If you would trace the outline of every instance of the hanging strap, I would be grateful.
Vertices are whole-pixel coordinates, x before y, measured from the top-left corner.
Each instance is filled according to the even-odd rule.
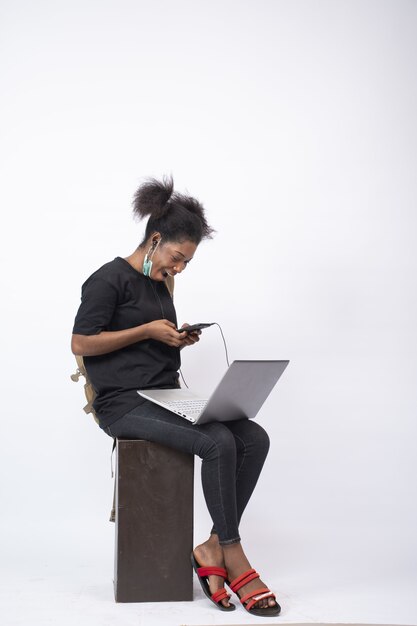
[[[113,461],[113,457],[114,451],[116,447],[116,444],[117,440],[115,436],[113,439],[113,441],[111,455],[110,462],[111,460],[111,478],[114,478]]]
[[[115,512],[116,490],[116,479],[114,479],[114,481],[113,502],[109,520],[111,522],[115,522]],[[111,475],[113,479],[114,477],[113,464],[112,459],[113,461],[113,454],[116,447],[117,442],[117,438],[113,438],[113,441],[111,455]]]

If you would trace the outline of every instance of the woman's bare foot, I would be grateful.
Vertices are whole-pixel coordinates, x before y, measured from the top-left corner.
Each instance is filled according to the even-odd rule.
[[[212,534],[208,540],[195,548],[193,552],[196,559],[200,565],[206,567],[211,566],[224,568],[225,566],[222,547],[219,544],[217,535]],[[213,593],[220,589],[224,586],[224,579],[219,576],[209,576],[209,585],[211,593]],[[221,600],[221,604],[226,607],[230,606],[230,601],[226,598]]]
[[[237,543],[229,545],[222,545],[225,567],[228,573],[229,581],[232,581],[243,573],[252,568],[246,556],[240,543]],[[242,597],[248,593],[266,586],[258,577],[256,579],[241,587],[238,592],[239,597]],[[274,598],[270,597],[259,600],[253,607],[254,608],[262,609],[273,608],[278,606]]]

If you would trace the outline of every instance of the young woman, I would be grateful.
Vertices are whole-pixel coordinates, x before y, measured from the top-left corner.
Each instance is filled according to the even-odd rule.
[[[143,241],[127,259],[118,257],[93,273],[83,285],[81,303],[75,321],[72,339],[73,354],[83,356],[88,375],[97,394],[94,407],[101,428],[112,437],[148,440],[200,456],[202,460],[202,486],[208,509],[214,524],[208,539],[194,549],[192,557],[193,565],[205,593],[220,610],[233,610],[224,582],[237,594],[244,607],[252,614],[269,617],[276,615],[281,611],[274,595],[261,581],[245,555],[239,534],[239,522],[257,482],[269,448],[268,434],[255,422],[247,419],[224,423],[214,422],[198,427],[139,396],[137,388],[179,388],[180,349],[198,342],[200,332],[178,332],[175,308],[166,283],[184,270],[192,259],[201,240],[212,236],[213,231],[207,223],[202,205],[194,198],[174,192],[172,179],[157,180],[149,179],[138,188],[133,201],[134,214],[140,218],[149,216]]]

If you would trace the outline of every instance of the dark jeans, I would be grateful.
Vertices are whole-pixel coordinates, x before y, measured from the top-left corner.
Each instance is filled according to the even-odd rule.
[[[187,453],[198,455],[202,460],[202,483],[205,500],[214,525],[212,532],[218,534],[220,544],[226,545],[241,541],[238,528],[241,517],[255,487],[269,449],[269,437],[260,425],[250,419],[244,419],[225,423],[213,422],[196,427],[186,420],[147,400],[144,401],[109,427],[104,429],[107,434],[113,437],[132,439],[143,439],[171,447]]]

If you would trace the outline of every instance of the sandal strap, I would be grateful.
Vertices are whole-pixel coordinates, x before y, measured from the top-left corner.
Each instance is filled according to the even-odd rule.
[[[227,574],[226,569],[218,567],[206,566],[208,567],[201,567],[197,569],[197,572],[199,576],[204,577],[212,575],[216,575],[225,578],[227,577]]]
[[[259,578],[259,574],[254,569],[250,569],[233,580],[229,585],[232,591],[236,592],[242,587],[253,580]]]
[[[224,587],[223,587],[212,594],[211,597],[214,602],[218,603],[222,600],[227,598],[228,599],[230,598],[230,594],[227,593]]]
[[[252,594],[248,594],[241,599],[241,603],[245,606],[246,610],[248,611],[259,601],[263,599],[271,597],[275,598],[275,594],[265,587],[261,589],[255,590]],[[245,605],[245,600],[250,600],[246,603]]]

